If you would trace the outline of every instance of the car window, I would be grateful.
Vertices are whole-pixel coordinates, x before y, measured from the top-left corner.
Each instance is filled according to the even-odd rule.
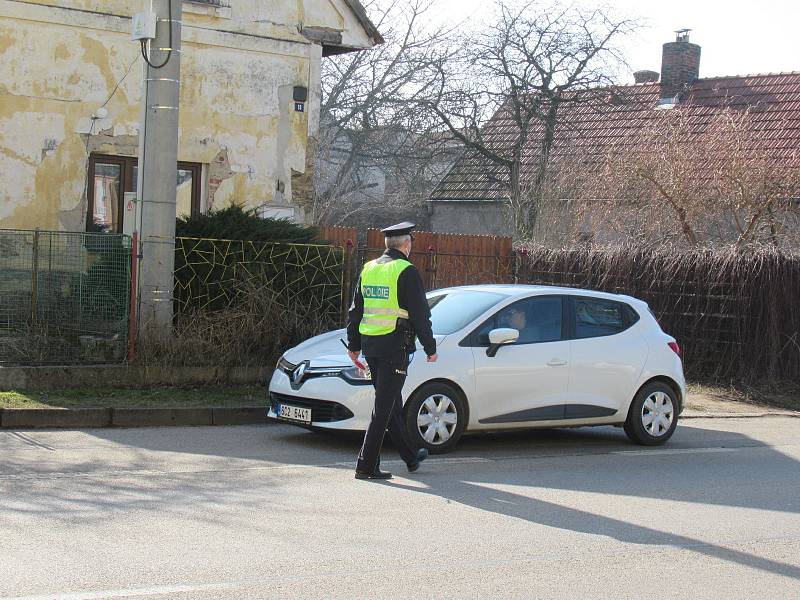
[[[618,302],[594,298],[576,297],[574,301],[576,321],[575,326],[575,337],[579,339],[612,335],[622,332],[635,321],[625,309],[625,305]]]
[[[476,338],[478,343],[485,346],[489,345],[489,332],[496,328],[510,328],[517,329],[520,333],[518,344],[538,343],[562,340],[562,300],[560,296],[545,296],[525,299],[503,308],[476,331]]]
[[[460,290],[434,296],[428,298],[428,302],[431,309],[431,318],[433,333],[437,335],[447,335],[459,330],[466,326],[496,304],[507,297],[503,294],[471,290]]]

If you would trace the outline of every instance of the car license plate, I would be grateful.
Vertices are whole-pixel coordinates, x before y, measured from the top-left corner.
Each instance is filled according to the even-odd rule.
[[[311,424],[311,409],[298,407],[285,404],[280,404],[278,407],[277,416],[282,419],[306,423],[307,424]]]

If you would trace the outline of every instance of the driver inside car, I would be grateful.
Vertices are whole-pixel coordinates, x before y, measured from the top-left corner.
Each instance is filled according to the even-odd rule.
[[[516,306],[513,306],[505,311],[503,311],[499,317],[499,326],[515,329],[521,333],[524,331],[527,323],[527,318],[524,310]]]

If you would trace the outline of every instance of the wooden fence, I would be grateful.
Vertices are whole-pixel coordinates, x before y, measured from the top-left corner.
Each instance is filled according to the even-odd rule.
[[[326,225],[318,226],[319,234],[319,240],[336,247],[349,248],[354,248],[358,246],[358,230],[353,227],[346,227]]]
[[[343,263],[341,305],[340,309],[342,324],[346,323],[348,310],[352,299],[353,289],[357,280],[360,269],[360,262],[358,248],[358,230],[353,227],[346,227],[326,225],[318,226],[320,240],[341,249],[344,254]]]
[[[513,281],[514,262],[513,243],[511,237],[502,237],[479,235],[446,234],[421,231],[415,231],[411,259],[422,276],[425,288],[429,290],[460,285],[492,283],[507,283]],[[367,244],[364,254],[364,260],[370,260],[380,255],[384,250],[384,235],[378,229],[368,229],[367,234]]]
[[[513,281],[515,261],[512,238],[480,235],[445,234],[422,231],[415,231],[411,259],[421,274],[425,288],[429,290],[460,285],[491,283],[507,283]],[[342,317],[344,321],[360,271],[364,263],[381,255],[385,251],[384,236],[379,229],[366,230],[366,244],[358,245],[359,232],[356,228],[324,225],[319,227],[319,240],[342,249],[345,254],[344,260]]]
[[[517,276],[519,282],[580,287],[630,295],[646,301],[665,331],[677,338],[684,351],[684,365],[688,377],[722,380],[800,380],[800,271],[800,256],[783,254],[772,250],[762,250],[745,253],[734,251],[694,251],[627,249],[613,250],[583,249],[552,250],[539,247],[518,248],[519,258]]]
[[[767,249],[745,253],[732,250],[713,251],[578,248],[555,250],[537,246],[512,247],[512,239],[504,237],[441,234],[421,231],[414,233],[412,260],[418,269],[428,290],[459,285],[489,283],[529,283],[588,288],[629,295],[646,301],[665,331],[677,338],[684,351],[684,367],[689,378],[731,381],[800,380],[800,271],[800,256]],[[324,228],[322,236],[346,251],[343,308],[344,318],[362,263],[380,255],[384,248],[384,236],[379,230],[366,230],[366,245],[356,246],[358,230],[352,228]]]

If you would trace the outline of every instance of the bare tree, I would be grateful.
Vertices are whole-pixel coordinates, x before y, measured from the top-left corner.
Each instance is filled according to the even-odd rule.
[[[772,133],[765,124],[756,121],[751,113],[752,109],[741,111],[727,109],[718,117],[711,130],[710,160],[714,161],[713,175],[712,202],[722,210],[723,216],[733,227],[736,237],[735,243],[738,247],[763,242],[777,246],[787,234],[797,234],[797,229],[792,227],[800,197],[800,172],[797,155],[793,160],[777,159],[768,147]]]
[[[797,198],[800,193],[800,172],[792,160],[777,160],[769,150],[769,132],[752,114],[751,109],[739,110],[724,108],[707,123],[699,125],[694,111],[680,106],[671,110],[654,112],[652,118],[633,134],[609,149],[590,186],[582,191],[585,198],[608,198],[610,202],[592,201],[584,207],[594,214],[594,222],[604,222],[605,228],[634,223],[640,234],[652,240],[669,239],[673,231],[689,246],[719,243],[733,243],[739,247],[757,243],[780,244],[795,218]],[[632,234],[618,228],[627,239]]]
[[[431,67],[437,70],[437,85],[422,103],[473,156],[489,166],[486,175],[509,201],[511,216],[518,237],[530,237],[548,174],[550,159],[563,112],[572,104],[594,101],[608,84],[623,60],[615,46],[618,37],[632,30],[635,25],[631,20],[614,18],[607,10],[600,8],[585,10],[576,6],[498,0],[496,17],[488,27],[462,39],[457,51],[446,60],[432,63]]]
[[[430,118],[426,120],[417,108],[419,100],[433,82],[434,66],[446,61],[450,51],[447,39],[450,32],[444,27],[428,27],[430,6],[428,0],[401,1],[374,0],[367,8],[385,40],[383,44],[368,51],[342,55],[326,59],[323,64],[322,85],[321,129],[316,158],[315,195],[312,206],[305,207],[312,221],[337,223],[357,219],[381,209],[406,208],[422,204],[453,158],[453,143]]]

